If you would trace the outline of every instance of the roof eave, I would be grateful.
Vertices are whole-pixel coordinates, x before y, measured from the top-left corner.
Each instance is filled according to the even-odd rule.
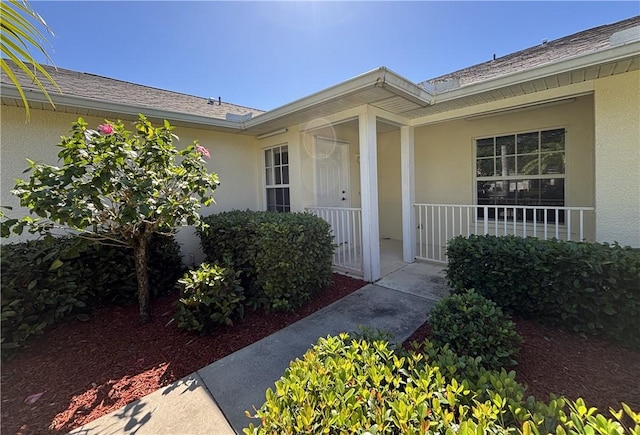
[[[56,106],[65,106],[88,110],[101,111],[136,116],[141,113],[149,118],[166,119],[175,122],[179,122],[229,130],[240,132],[244,130],[242,123],[198,115],[156,109],[142,106],[138,106],[100,100],[66,94],[62,94],[49,91],[49,95]],[[23,88],[28,101],[32,103],[41,103],[49,105],[49,102],[44,94],[38,90]],[[0,86],[0,92],[3,98],[10,98],[18,100],[22,100],[20,95],[15,86],[3,83]]]
[[[435,103],[443,102],[519,84],[579,69],[592,67],[601,64],[623,60],[632,57],[640,55],[640,41],[630,43],[566,59],[556,62],[529,69],[482,82],[471,84],[455,89],[436,94],[436,99]]]
[[[391,90],[395,93],[419,104],[425,106],[432,104],[432,95],[422,88],[385,67],[380,67],[323,90],[259,115],[245,122],[244,126],[248,129],[285,117],[299,111],[304,110],[341,97],[346,96],[371,87],[380,86]]]

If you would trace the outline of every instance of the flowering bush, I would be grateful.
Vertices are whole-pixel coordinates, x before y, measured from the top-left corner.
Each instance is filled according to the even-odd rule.
[[[114,131],[113,126],[110,124],[102,124],[98,126],[98,132],[108,135],[112,134]]]
[[[213,203],[212,191],[219,185],[217,174],[207,172],[207,165],[203,157],[210,157],[209,151],[196,142],[179,151],[172,143],[179,138],[172,133],[173,128],[166,120],[162,127],[155,127],[141,114],[136,124],[136,134],[131,134],[121,121],[101,123],[96,130],[87,129],[88,125],[81,117],[73,124],[70,134],[61,139],[59,158],[63,161],[61,166],[40,165],[30,160],[31,180],[18,180],[12,192],[20,198],[20,205],[30,208],[31,213],[47,220],[27,217],[19,221],[14,219],[3,223],[12,227],[13,233],[21,233],[26,225],[32,232],[46,231],[57,225],[95,236],[102,242],[125,246],[133,249],[136,264],[141,320],[145,323],[149,318],[149,280],[147,272],[147,249],[150,238],[154,233],[170,234],[175,226],[200,224],[199,208]]]
[[[210,154],[209,150],[204,147],[200,145],[197,145],[196,147],[196,151],[202,155],[207,158],[210,158]]]

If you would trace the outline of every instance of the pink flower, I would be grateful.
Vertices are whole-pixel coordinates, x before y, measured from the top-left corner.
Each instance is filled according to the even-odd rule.
[[[113,126],[109,124],[102,124],[97,127],[97,129],[98,131],[103,134],[108,135],[112,134],[114,131]]]
[[[210,158],[210,154],[209,150],[204,147],[200,145],[197,145],[196,147],[196,151],[202,155],[207,158]]]

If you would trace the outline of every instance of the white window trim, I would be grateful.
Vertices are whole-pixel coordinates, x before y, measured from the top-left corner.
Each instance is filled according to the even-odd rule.
[[[472,165],[473,169],[472,196],[474,206],[481,206],[478,204],[477,181],[504,179],[502,176],[482,177],[477,177],[477,141],[483,139],[537,132],[560,129],[564,129],[565,137],[564,151],[565,159],[565,169],[563,174],[516,175],[508,176],[507,180],[545,179],[554,178],[560,178],[564,179],[564,203],[562,207],[569,207],[570,201],[570,162],[568,157],[570,154],[570,149],[569,128],[565,125],[552,125],[554,126],[536,127],[521,129],[514,131],[485,134],[472,137]],[[483,223],[485,219],[477,217],[477,215],[473,217],[479,223]],[[500,207],[501,205],[496,204],[494,205],[489,205],[489,207]],[[560,224],[560,228],[566,226],[566,222]],[[493,222],[494,218],[489,220]],[[506,207],[510,205],[502,205]],[[517,207],[519,205],[512,205]]]
[[[267,189],[272,188],[289,188],[290,201],[291,203],[291,183],[283,184],[267,184],[266,170],[267,168],[265,156],[265,151],[266,151],[278,148],[287,147],[288,159],[289,159],[287,165],[289,168],[289,181],[291,181],[291,163],[290,148],[288,142],[284,142],[278,144],[266,146],[261,148],[260,157],[261,164],[260,165],[261,169],[262,191],[261,193],[262,197],[262,209],[266,211],[268,210],[268,200]],[[293,210],[293,208],[290,203],[290,210]]]

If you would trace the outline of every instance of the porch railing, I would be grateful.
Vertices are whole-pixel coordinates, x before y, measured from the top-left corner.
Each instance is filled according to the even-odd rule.
[[[321,217],[331,225],[334,243],[336,246],[332,260],[333,266],[342,269],[359,274],[363,274],[362,255],[362,217],[360,208],[320,207],[307,207],[305,211]]]
[[[440,263],[447,263],[446,249],[448,241],[455,236],[476,234],[513,235],[525,237],[532,236],[544,239],[585,240],[594,223],[594,207],[517,206],[507,205],[462,205],[440,204],[415,204],[417,227],[417,258]]]

